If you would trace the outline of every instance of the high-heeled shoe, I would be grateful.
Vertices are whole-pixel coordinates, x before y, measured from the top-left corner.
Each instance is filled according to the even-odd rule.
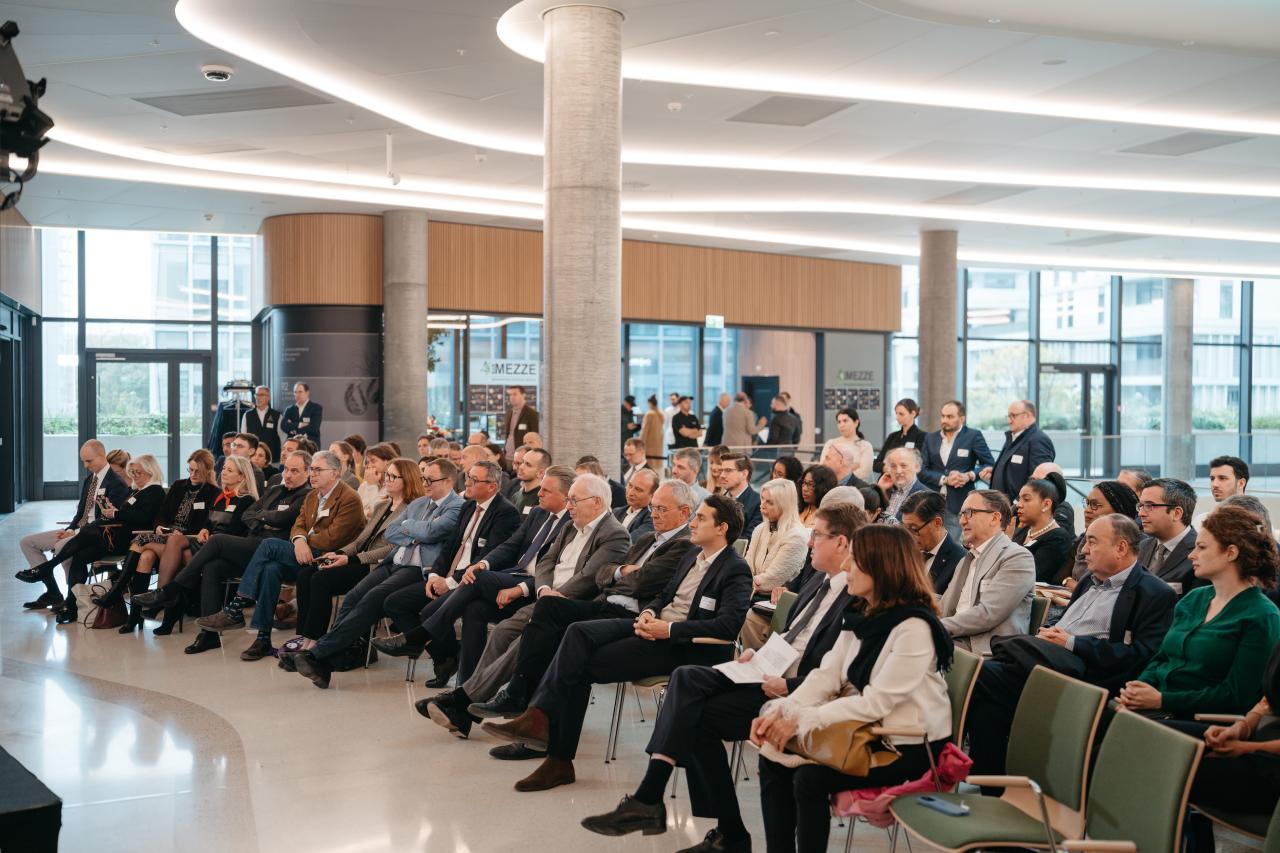
[[[181,632],[185,616],[185,609],[171,607],[164,611],[164,618],[161,625],[153,630],[153,635],[158,636],[167,636],[172,633],[174,625],[177,624]]]
[[[144,620],[141,608],[133,606],[128,608],[128,615],[126,623],[117,630],[121,634],[131,634],[143,626]]]

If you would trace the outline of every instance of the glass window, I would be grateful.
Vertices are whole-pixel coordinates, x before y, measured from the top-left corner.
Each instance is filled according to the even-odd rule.
[[[1109,340],[1111,336],[1111,276],[1095,272],[1045,271],[1040,274],[1040,337],[1046,340]]]
[[[1240,385],[1239,366],[1240,348],[1233,346],[1217,346],[1195,345],[1193,349],[1192,370],[1193,379],[1192,408],[1193,430],[1238,431],[1239,423]]]
[[[460,427],[461,413],[457,391],[457,360],[456,356],[460,333],[454,329],[429,327],[427,346],[428,372],[427,397],[429,416],[434,417],[438,425],[449,430],[456,430]]]
[[[1007,412],[1010,401],[1029,398],[1028,376],[1030,344],[1022,342],[980,341],[970,340],[967,345],[967,368],[966,391],[967,425],[982,430],[1002,433],[1007,427]],[[1003,440],[997,440],[995,446],[1000,446]]]
[[[1239,343],[1241,330],[1241,285],[1240,281],[1213,279],[1196,279],[1194,285],[1193,334],[1195,343]]]
[[[1280,344],[1280,284],[1280,280],[1263,280],[1253,282],[1253,294],[1254,344]]]
[[[646,324],[630,324],[629,329],[630,342],[629,363],[629,392],[641,401],[652,395],[657,395],[660,401],[666,401],[669,393],[697,396],[695,352],[696,328],[692,326]],[[702,401],[694,399],[694,412],[703,410]]]
[[[1252,432],[1280,432],[1280,347],[1254,347],[1252,355]],[[1255,447],[1255,458],[1260,458]],[[1280,458],[1273,455],[1267,458]]]
[[[1161,278],[1124,278],[1122,284],[1122,338],[1126,341],[1140,341],[1159,342],[1162,338],[1164,327],[1164,294],[1165,280]]]
[[[252,370],[252,327],[248,325],[229,324],[219,326],[218,333],[217,391],[232,380],[244,380],[253,381]]]
[[[78,266],[79,260],[78,231],[69,229],[40,229],[42,292],[42,314],[47,318],[59,317],[74,318],[78,316]]]
[[[892,385],[889,396],[892,401],[909,398],[919,401],[919,343],[917,338],[896,337],[891,340],[891,379]],[[887,417],[892,418],[892,410]]]
[[[1051,364],[1110,364],[1112,360],[1112,346],[1108,343],[1043,342],[1040,346],[1040,362]]]
[[[968,288],[967,299],[968,336],[980,338],[1026,339],[1029,335],[1030,273],[1026,271],[993,269],[969,269],[967,273]]]
[[[48,482],[76,481],[79,477],[78,448],[79,425],[77,323],[45,321],[42,327],[43,479]]]
[[[701,407],[694,410],[709,413],[721,393],[734,393],[739,387],[738,354],[738,331],[731,329],[703,329],[703,395],[702,400],[694,402]],[[660,399],[660,407],[665,408],[665,404]]]
[[[901,267],[901,334],[905,336],[918,336],[919,316],[919,270],[917,266],[905,265]]]
[[[1125,344],[1121,346],[1121,386],[1120,423],[1122,432],[1136,432],[1159,431],[1162,426],[1162,397],[1163,375],[1162,346],[1158,341],[1153,343]]]
[[[86,347],[96,349],[186,349],[209,350],[211,346],[210,326],[206,324],[86,322]]]
[[[93,318],[211,320],[210,259],[210,238],[206,235],[119,231],[85,231],[85,269],[86,317]]]
[[[250,321],[253,315],[251,301],[254,240],[252,236],[218,236],[218,320],[231,321]]]

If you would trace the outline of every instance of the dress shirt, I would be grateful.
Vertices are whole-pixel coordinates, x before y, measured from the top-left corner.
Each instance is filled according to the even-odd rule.
[[[1019,430],[1011,434],[1008,442],[1010,446],[1017,441],[1020,436],[1026,430]]]
[[[634,565],[642,567],[658,548],[663,544],[687,529],[687,525],[656,535],[652,544],[638,559]],[[639,602],[633,597],[620,594],[615,594],[607,597],[606,602],[623,607],[635,613],[639,614]],[[613,577],[615,582],[622,580],[621,565],[615,571]]]
[[[948,464],[955,440],[958,435],[959,430],[949,438],[944,430],[941,434],[941,439],[939,452],[944,468]],[[945,469],[941,478],[940,492],[945,498],[948,488],[945,482],[947,473]]]
[[[704,550],[696,557],[694,565],[681,582],[672,601],[659,613],[659,618],[668,622],[682,621],[688,617],[697,590],[710,567],[724,549],[724,547],[709,555]]]
[[[543,525],[535,535],[535,543],[538,537],[542,536],[544,531],[554,530],[556,525],[558,525],[564,514],[568,511],[567,507],[559,512],[548,516]],[[523,595],[528,596],[531,590],[531,581],[523,581],[519,585]],[[522,570],[519,562],[515,568],[523,573],[531,574],[528,570],[528,564]],[[487,570],[489,566],[488,560],[480,562]],[[537,554],[534,554],[531,562],[536,566]]]
[[[840,572],[830,577],[824,594],[820,596],[815,595],[805,610],[813,610],[813,614],[807,618],[807,622],[796,636],[790,640],[790,646],[800,653],[783,675],[784,678],[792,678],[797,675],[801,660],[809,642],[824,616],[848,585],[847,572]],[[806,618],[806,614],[803,610],[794,621],[794,625]]]
[[[985,542],[971,549],[972,561],[966,581],[966,585],[957,601],[956,612],[960,612],[972,608],[975,602],[979,585],[979,575],[977,567],[983,553],[995,537],[993,536]]]
[[[1152,557],[1152,566],[1147,568],[1157,574],[1168,560],[1173,549],[1178,546],[1183,538],[1193,533],[1193,529],[1188,525],[1182,532],[1167,540],[1161,540],[1158,550],[1154,551]]]
[[[266,415],[270,407],[259,408],[256,407],[243,415],[240,427],[241,432],[249,432],[248,425],[248,415],[253,412],[257,412],[259,424],[265,426]]]
[[[889,491],[889,502],[887,507],[884,511],[884,516],[896,518],[911,489],[914,485],[916,481],[914,480],[904,488],[892,487]]]
[[[579,558],[592,534],[606,513],[602,513],[584,527],[575,526],[576,534],[572,541],[566,544],[560,552],[553,574],[552,589],[558,589],[575,574]]]
[[[1066,648],[1073,651],[1076,636],[1103,638],[1109,637],[1112,614],[1122,588],[1136,562],[1103,582],[1094,577],[1092,586],[1087,590],[1070,606],[1057,623],[1057,627],[1068,633]]]
[[[623,484],[625,485],[629,484],[631,477],[641,470],[642,470],[648,467],[643,464],[632,466],[623,474]]]
[[[98,507],[97,502],[98,490],[101,486],[104,470],[92,474],[92,481],[89,485],[87,496],[86,509],[82,518],[81,527],[87,527],[96,520]]]
[[[491,498],[478,504],[469,522],[468,527],[459,547],[459,552],[454,561],[452,569],[464,568],[472,564],[470,557],[483,514],[487,510],[495,498]],[[446,580],[453,580],[451,571]]]

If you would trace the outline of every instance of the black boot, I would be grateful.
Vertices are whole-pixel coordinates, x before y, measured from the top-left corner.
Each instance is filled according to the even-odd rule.
[[[117,630],[121,634],[131,634],[142,627],[143,623],[143,619],[142,608],[135,606],[128,606],[128,617],[126,623]]]
[[[99,607],[110,607],[123,599],[124,591],[128,588],[132,591],[132,582],[136,574],[137,566],[140,559],[140,553],[130,551],[124,563],[124,567],[108,592],[101,596],[95,596],[91,598],[92,602]]]
[[[187,602],[182,588],[175,585],[169,585],[174,588],[172,592],[176,600],[170,605],[164,609],[164,617],[160,626],[153,630],[154,636],[166,636],[171,634],[175,624],[181,626],[185,618]],[[144,611],[145,608],[138,608]]]

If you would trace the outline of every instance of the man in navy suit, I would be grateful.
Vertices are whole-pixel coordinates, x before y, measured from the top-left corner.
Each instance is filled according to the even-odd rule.
[[[1006,440],[993,466],[983,469],[979,475],[990,484],[991,488],[1003,492],[1013,501],[1017,500],[1020,490],[1030,477],[1030,473],[1040,464],[1054,461],[1056,453],[1052,440],[1041,431],[1036,423],[1037,412],[1034,404],[1027,400],[1016,400],[1008,406],[1007,419],[1010,429],[1005,432]]]
[[[309,385],[303,382],[299,382],[294,385],[293,391],[295,403],[287,407],[280,419],[280,428],[286,438],[295,435],[305,435],[319,446],[322,417],[322,407],[310,399]]]
[[[716,480],[721,492],[734,499],[742,509],[744,521],[740,535],[743,539],[750,539],[754,530],[762,521],[759,495],[750,485],[752,467],[750,458],[743,454],[730,453],[722,456],[716,472]]]
[[[902,521],[902,505],[908,496],[923,491],[930,491],[918,478],[922,465],[922,456],[917,450],[900,447],[892,450],[886,456],[884,462],[884,472],[878,480],[878,485],[888,497],[888,503],[882,514],[886,518],[892,518]]]
[[[909,495],[903,503],[901,518],[902,523],[913,536],[923,555],[925,566],[936,592],[942,594],[949,584],[956,568],[967,552],[957,539],[950,536],[944,525],[946,501],[940,494],[927,490]]]
[[[602,619],[575,623],[567,629],[559,649],[523,715],[505,723],[484,723],[484,730],[505,740],[547,749],[548,756],[534,772],[516,784],[516,791],[544,790],[575,781],[573,763],[593,683],[611,683],[668,674],[681,664],[711,664],[727,661],[750,604],[752,572],[731,546],[741,532],[741,506],[725,495],[712,495],[703,501],[690,524],[691,546],[663,591],[634,618]],[[719,644],[697,644],[696,639],[724,640]]]
[[[944,524],[949,534],[958,542],[961,537],[958,515],[966,497],[974,488],[980,466],[990,466],[993,460],[984,438],[980,432],[965,425],[966,415],[965,405],[956,399],[943,403],[940,419],[941,429],[925,436],[924,465],[919,478],[930,488],[938,489],[946,498]]]

